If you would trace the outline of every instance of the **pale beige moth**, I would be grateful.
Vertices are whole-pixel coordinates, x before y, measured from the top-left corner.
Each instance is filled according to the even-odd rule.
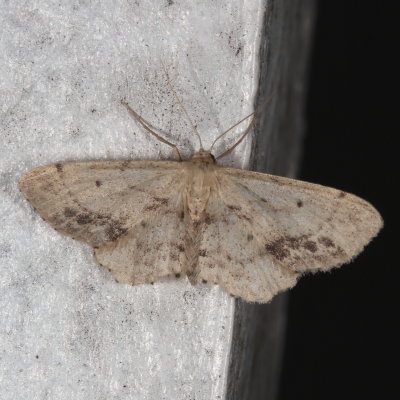
[[[336,189],[288,178],[233,168],[220,167],[217,162],[241,142],[253,126],[255,112],[249,115],[251,121],[238,143],[217,157],[201,147],[190,160],[182,161],[177,147],[160,136],[135,112],[126,104],[129,111],[143,128],[174,149],[178,155],[179,161],[95,161],[59,163],[36,168],[22,176],[19,187],[36,212],[58,232],[88,244],[94,248],[94,254],[98,263],[108,269],[117,281],[126,284],[148,284],[167,276],[190,280],[191,284],[205,282],[218,284],[229,293],[250,302],[269,302],[275,294],[292,287],[303,273],[311,271],[325,271],[351,261],[378,232],[382,226],[382,219],[374,207],[360,198]]]

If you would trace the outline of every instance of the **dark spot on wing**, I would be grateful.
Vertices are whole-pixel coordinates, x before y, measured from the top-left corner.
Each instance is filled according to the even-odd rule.
[[[207,255],[207,251],[204,249],[200,249],[199,252],[199,256],[202,257],[206,257]]]
[[[318,249],[318,248],[315,242],[310,240],[307,240],[303,245],[304,248],[313,253],[315,253]]]
[[[260,198],[260,199],[262,202],[266,202],[268,201],[264,198]]]
[[[102,184],[102,182],[98,180],[96,180],[95,183],[97,187],[100,187]]]
[[[107,240],[112,241],[116,241],[118,238],[127,233],[127,229],[123,227],[123,225],[118,221],[111,221],[111,223],[106,229]]]
[[[175,276],[176,278],[180,278],[181,276],[181,274],[180,273],[176,273]]]
[[[64,208],[64,216],[68,218],[73,217],[77,214],[77,211],[69,207],[65,207],[67,208]]]
[[[146,227],[147,224],[146,223],[143,219],[140,223],[140,224],[143,228]]]
[[[238,216],[238,217],[242,219],[244,219],[249,222],[252,222],[252,218],[249,216],[245,214],[241,213],[236,215]]]
[[[287,236],[277,239],[272,242],[265,244],[265,249],[269,252],[276,258],[281,261],[290,256],[293,251],[304,249],[313,253],[317,252],[318,248],[316,242],[308,239],[310,235],[302,235],[297,237],[291,236]]]
[[[61,173],[63,170],[63,165],[61,163],[57,163],[56,165],[55,163],[55,166],[58,172]]]
[[[202,283],[205,284],[209,283],[206,281],[208,280],[203,279],[202,278]]]
[[[333,247],[335,246],[333,242],[330,238],[323,236],[318,239],[319,244],[320,243],[326,247]]]
[[[90,223],[93,221],[93,215],[92,215],[88,213],[84,213],[86,214],[81,214],[77,215],[76,220],[76,222],[80,225],[82,225]]]
[[[155,197],[153,198],[154,200],[155,201],[161,204],[166,205],[168,204],[168,199],[166,198]]]
[[[338,196],[338,198],[344,198],[346,195],[346,193],[342,191],[341,191]]]
[[[208,225],[210,225],[212,222],[212,220],[209,214],[206,214],[204,220],[204,222]]]
[[[248,241],[252,241],[254,238],[254,237],[251,233],[247,235],[247,239]]]
[[[129,161],[123,161],[120,166],[119,168],[122,172],[123,171],[129,166]]]
[[[303,206],[303,202],[300,200],[298,200],[297,203],[296,203],[299,208],[301,208]]]
[[[168,200],[167,198],[163,198],[156,197],[152,198],[152,203],[148,205],[143,209],[146,211],[154,211],[160,208],[161,206],[166,205],[168,204]]]
[[[284,241],[284,239],[279,239],[273,242],[265,244],[265,249],[270,253],[277,259],[281,261],[282,260],[289,256],[290,252],[289,251],[286,247]]]
[[[179,217],[182,221],[184,218],[184,211],[181,211],[179,214]]]
[[[227,208],[231,210],[232,211],[240,211],[242,208],[239,206],[231,205],[227,205]]]
[[[154,211],[158,209],[159,207],[159,205],[155,204],[149,204],[151,205],[147,205],[144,209],[144,211]]]
[[[181,252],[185,252],[183,251],[185,250],[183,245],[179,245],[177,246],[179,251]]]
[[[336,250],[331,254],[335,257],[340,257],[338,256],[343,257],[345,255],[345,251],[339,246],[337,246]]]

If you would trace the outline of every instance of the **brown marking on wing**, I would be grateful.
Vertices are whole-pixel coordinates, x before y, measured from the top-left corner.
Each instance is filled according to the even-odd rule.
[[[111,221],[111,224],[106,228],[106,232],[107,238],[110,241],[115,241],[119,239],[122,235],[126,234],[128,230],[123,226],[121,222],[117,221]]]
[[[325,236],[321,236],[323,237],[318,238],[318,242],[325,246],[326,247],[335,247],[335,246],[332,240],[329,238]]]
[[[231,205],[227,205],[228,206],[226,207],[232,211],[241,211],[242,208],[239,206]]]
[[[154,200],[159,203],[163,205],[167,205],[169,201],[168,198],[166,198],[154,197]]]
[[[242,219],[245,219],[247,222],[252,223],[253,219],[249,216],[243,213],[238,213],[237,216]]]
[[[76,221],[79,225],[83,225],[88,224],[92,222],[93,222],[93,214],[87,213],[83,213],[76,216]]]
[[[144,209],[144,211],[154,211],[158,209],[163,206],[165,206],[167,205],[169,200],[167,198],[153,197],[151,203],[147,205]]]
[[[211,225],[213,222],[213,218],[207,213],[206,215],[205,213],[204,221],[207,225]]]
[[[199,252],[199,256],[202,257],[206,257],[207,255],[207,251],[204,249],[200,249]]]
[[[124,161],[120,164],[119,168],[121,171],[125,171],[128,166],[129,166],[130,162],[127,160],[125,161]]]
[[[265,249],[269,252],[276,258],[280,261],[284,260],[286,258],[290,257],[291,253],[291,250],[297,250],[303,248],[313,253],[317,252],[318,248],[316,242],[308,239],[310,235],[302,235],[297,237],[293,236],[288,236],[282,237],[266,244],[265,245]]]
[[[288,257],[290,254],[289,250],[286,247],[285,240],[282,238],[273,242],[265,244],[265,249],[269,252],[277,259],[281,261]]]
[[[83,235],[94,235],[88,232],[92,226],[106,226],[104,231],[105,235],[104,240],[113,242],[115,241],[128,232],[128,230],[125,226],[123,220],[117,220],[108,215],[93,212],[87,209],[81,207],[81,211],[70,207],[66,207],[59,213],[52,215],[49,220],[53,227],[58,227],[59,231],[70,236],[75,239],[82,240]]]
[[[78,211],[72,208],[68,207],[67,207],[65,208],[64,209],[64,216],[68,218],[74,217],[78,212]]]
[[[337,246],[335,251],[331,254],[335,257],[343,257],[345,255],[345,251],[339,246]]]
[[[303,245],[304,248],[313,253],[317,252],[318,248],[316,243],[315,241],[307,240]]]

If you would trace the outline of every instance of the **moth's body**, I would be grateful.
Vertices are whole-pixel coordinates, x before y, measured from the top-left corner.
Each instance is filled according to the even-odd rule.
[[[360,252],[382,227],[382,220],[379,214],[368,202],[342,191],[292,179],[237,169],[219,167],[210,150],[203,150],[203,146],[189,161],[102,161],[62,163],[37,168],[25,174],[20,181],[20,189],[39,214],[60,233],[93,246],[96,260],[110,271],[118,282],[133,284],[151,283],[166,276],[187,277],[193,285],[201,281],[220,284],[228,293],[252,302],[268,302],[277,293],[293,286],[301,274],[308,271],[328,270],[348,262]],[[125,104],[131,114],[147,131],[174,149],[181,160],[177,147],[154,132],[138,114]],[[241,142],[250,130],[253,119],[237,143],[217,158],[225,156]],[[232,128],[216,137],[220,138]]]
[[[192,284],[196,284],[198,275],[196,269],[199,257],[199,247],[201,231],[201,224],[205,219],[208,202],[212,192],[217,193],[218,184],[216,174],[215,174],[217,167],[215,158],[208,152],[201,150],[194,155],[191,160],[183,162],[184,179],[183,177],[184,186],[182,191],[183,195],[183,216],[185,219],[186,232],[185,237],[185,259],[183,271],[186,275]]]

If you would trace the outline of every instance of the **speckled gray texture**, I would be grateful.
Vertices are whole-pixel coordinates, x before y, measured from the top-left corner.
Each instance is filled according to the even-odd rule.
[[[36,215],[19,192],[17,186],[20,175],[33,167],[59,161],[106,159],[165,159],[173,157],[171,149],[151,137],[138,127],[119,102],[124,98],[147,120],[162,130],[168,139],[177,143],[186,157],[198,148],[198,143],[169,89],[160,62],[164,62],[174,85],[201,133],[205,147],[222,131],[252,110],[257,98],[260,74],[267,75],[260,67],[260,52],[265,42],[264,19],[270,12],[263,0],[201,1],[80,1],[58,2],[36,0],[28,2],[2,2],[0,9],[1,40],[0,83],[0,138],[1,142],[0,179],[0,398],[6,400],[31,399],[84,400],[155,399],[222,399],[229,397],[228,374],[232,369],[231,347],[235,316],[235,301],[217,287],[202,286],[194,287],[184,281],[162,282],[134,287],[114,283],[109,273],[95,263],[89,247],[59,235]],[[250,137],[223,163],[240,167],[248,166],[254,142]],[[226,147],[240,133],[240,128],[220,144],[219,150]]]

